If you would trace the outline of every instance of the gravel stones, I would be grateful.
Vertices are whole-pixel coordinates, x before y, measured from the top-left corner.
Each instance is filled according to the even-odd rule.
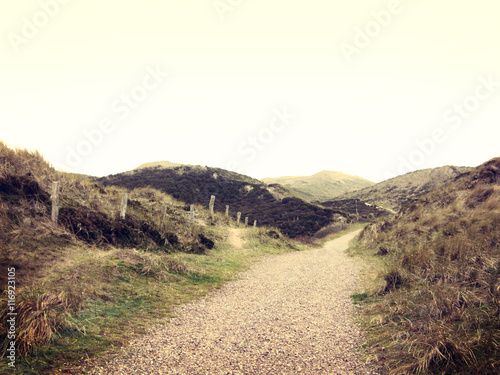
[[[209,374],[213,375],[264,374],[372,374],[360,360],[357,351],[362,340],[361,334],[352,317],[356,313],[350,297],[355,292],[357,264],[343,253],[349,241],[359,232],[355,232],[328,243],[322,248],[267,257],[247,271],[241,274],[239,279],[226,285],[203,299],[178,307],[175,312],[177,316],[164,326],[157,327],[148,334],[133,342],[103,368],[95,368],[90,374]]]

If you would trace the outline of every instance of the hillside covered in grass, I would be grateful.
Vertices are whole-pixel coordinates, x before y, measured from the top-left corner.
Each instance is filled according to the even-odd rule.
[[[194,203],[207,206],[212,195],[216,195],[215,211],[225,213],[226,205],[230,205],[230,216],[235,220],[238,211],[242,213],[242,218],[249,217],[249,224],[256,220],[259,226],[271,226],[279,228],[285,235],[294,238],[300,236],[311,236],[322,228],[345,216],[342,212],[336,211],[306,202],[294,196],[286,189],[278,185],[266,185],[257,180],[240,174],[217,168],[194,166],[175,166],[166,168],[161,166],[147,167],[105,177],[95,180],[106,186],[120,186],[130,189],[151,187],[167,193],[176,199],[184,202],[188,205]]]
[[[338,196],[333,200],[347,200],[358,199],[364,202],[397,212],[403,206],[417,199],[443,183],[451,180],[463,173],[469,172],[472,168],[466,167],[445,166],[443,167],[425,169],[412,172],[383,181],[372,186]]]
[[[366,222],[373,222],[376,218],[389,216],[393,214],[393,212],[375,205],[356,199],[345,199],[343,200],[333,200],[321,202],[312,202],[327,208],[345,213],[351,220]]]
[[[380,364],[386,374],[496,374],[500,373],[500,158],[496,158],[455,178],[404,207],[398,216],[370,225],[363,231],[359,242],[352,252],[370,260],[373,268],[366,273],[374,277],[367,282],[367,293],[363,295],[364,324],[367,330],[373,362]]]
[[[326,201],[343,194],[372,186],[374,183],[364,178],[334,171],[323,171],[310,176],[292,176],[272,178],[264,178],[262,181],[268,184],[279,184],[285,187],[294,193],[299,197],[307,201]]]
[[[185,204],[164,193],[152,188],[129,189],[112,186],[102,186],[85,177],[57,172],[37,153],[11,149],[0,143],[0,374],[71,373],[85,361],[115,351],[154,324],[164,321],[174,306],[205,294],[229,280],[263,254],[290,251],[293,245],[275,228],[244,228],[222,214],[216,214],[213,219],[208,211],[197,205],[195,220],[192,224]],[[60,181],[59,214],[57,222],[51,220],[51,189],[54,181]],[[16,328],[15,339],[10,338],[9,301],[13,290],[15,295]],[[119,216],[123,193],[128,193],[128,205],[125,218]],[[10,341],[15,341],[15,370],[9,366]],[[239,248],[233,245],[232,237],[237,236],[243,244]],[[15,289],[8,289],[8,276],[15,280]]]

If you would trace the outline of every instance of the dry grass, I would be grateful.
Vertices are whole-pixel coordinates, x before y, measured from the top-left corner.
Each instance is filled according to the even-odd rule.
[[[353,252],[373,260],[378,273],[378,289],[374,289],[373,278],[369,288],[370,297],[364,303],[364,323],[369,333],[371,360],[380,365],[386,374],[498,374],[500,368],[500,159],[494,159],[439,189],[433,191],[405,208],[398,217],[367,227]]]
[[[362,201],[370,203],[393,212],[398,210],[404,205],[416,200],[423,195],[442,184],[455,178],[459,175],[468,172],[473,168],[465,167],[444,166],[444,167],[425,169],[412,172],[381,182],[372,187],[365,188],[337,197],[338,200],[359,199]]]
[[[16,338],[17,352],[20,357],[24,357],[32,353],[35,348],[49,344],[63,330],[70,327],[77,327],[71,317],[71,312],[75,312],[80,308],[82,301],[82,296],[74,294],[70,292],[61,292],[57,294],[30,292],[20,294],[21,298],[16,303]],[[5,337],[7,334],[7,325],[0,326],[0,337]],[[5,322],[8,318],[6,309],[2,309],[0,316],[1,321]],[[5,354],[9,341],[3,341],[2,358]]]
[[[0,142],[0,334],[1,360],[10,341],[7,334],[6,267],[16,267],[16,373],[35,374],[44,372],[55,373],[57,368],[70,372],[88,356],[100,355],[107,350],[117,350],[132,338],[144,333],[148,327],[166,318],[173,306],[193,299],[230,280],[251,261],[264,253],[289,251],[292,244],[276,230],[263,228],[247,228],[247,241],[255,247],[241,252],[227,246],[227,228],[236,224],[218,212],[212,220],[208,211],[197,205],[195,224],[191,224],[188,214],[189,207],[166,194],[150,188],[142,188],[129,191],[123,188],[99,186],[86,177],[57,172],[36,152],[9,149]],[[61,181],[60,215],[58,223],[52,223],[50,195],[52,181]],[[121,221],[118,216],[122,195],[125,191],[129,196],[127,218]],[[0,373],[13,373],[3,359],[0,363]],[[160,213],[164,206],[166,210],[165,220],[160,223]]]

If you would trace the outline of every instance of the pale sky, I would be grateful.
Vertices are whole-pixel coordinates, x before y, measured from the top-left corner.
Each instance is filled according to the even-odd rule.
[[[378,181],[410,170],[448,165],[477,165],[499,155],[500,93],[500,3],[496,0],[392,0],[388,1],[278,0],[140,0],[21,0],[0,2],[0,139],[11,146],[39,150],[49,162],[61,169],[98,176],[130,170],[142,163],[161,160],[231,169],[256,178],[312,174],[324,170],[340,171]]]

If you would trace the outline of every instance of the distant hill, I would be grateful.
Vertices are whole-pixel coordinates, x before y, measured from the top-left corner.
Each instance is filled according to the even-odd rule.
[[[268,184],[279,184],[287,188],[301,198],[308,201],[322,201],[329,200],[345,193],[369,187],[375,184],[375,183],[363,178],[339,172],[331,171],[323,171],[310,176],[292,176],[272,178],[265,178],[261,180]]]
[[[322,202],[312,202],[327,208],[342,212],[349,217],[349,221],[359,221],[370,222],[377,218],[391,215],[395,212],[380,207],[376,205],[368,203],[358,199],[345,199],[343,200],[333,200]]]
[[[427,179],[449,177],[447,181],[403,208],[398,215],[365,227],[360,237],[360,243],[352,247],[362,254],[364,260],[369,254],[376,259],[372,264],[383,264],[383,270],[371,270],[370,274],[379,274],[380,288],[368,296],[364,310],[371,357],[378,358],[384,373],[467,374],[497,374],[500,367],[500,346],[494,344],[500,341],[500,158],[495,158],[454,178],[451,177],[465,169],[447,167],[417,172],[404,176],[402,180],[419,179],[419,183],[411,186],[422,187]],[[401,191],[393,182],[395,192]]]
[[[356,191],[347,193],[337,197],[333,200],[359,199],[362,201],[395,211],[399,211],[400,207],[417,199],[421,196],[427,193],[437,186],[445,182],[453,179],[463,173],[469,172],[473,168],[467,167],[444,166],[436,168],[426,169],[416,171],[384,181],[369,187]]]
[[[225,212],[226,205],[230,205],[230,215],[235,219],[237,212],[242,212],[242,220],[248,216],[250,225],[256,219],[259,226],[264,225],[277,227],[285,234],[291,237],[312,235],[323,227],[334,222],[337,218],[344,217],[342,213],[306,202],[296,197],[287,189],[279,185],[267,185],[253,178],[223,169],[200,166],[171,166],[171,162],[164,167],[158,162],[145,164],[140,168],[134,170],[97,179],[96,182],[107,186],[112,185],[120,186],[132,189],[143,187],[150,187],[160,190],[189,205],[194,204],[208,205],[211,195],[216,195],[215,212]]]
[[[159,161],[157,162],[144,163],[134,169],[140,169],[158,167],[167,168],[171,168],[181,166],[184,164],[170,162],[168,161]]]

